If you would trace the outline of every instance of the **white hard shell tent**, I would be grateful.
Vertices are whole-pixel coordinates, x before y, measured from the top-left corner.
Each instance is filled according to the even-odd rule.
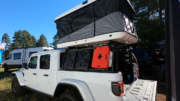
[[[135,14],[134,10],[132,6],[128,0],[88,0],[87,3],[84,3],[78,6],[63,14],[56,18],[55,22],[57,25],[57,33],[60,37],[59,45],[62,49],[64,43],[70,42],[74,42],[68,45],[85,44],[96,42],[96,44],[99,40],[99,42],[107,40],[115,40],[124,43],[129,43],[129,44],[137,42],[137,38],[136,31],[133,25],[131,29],[130,27],[128,28],[132,31],[125,33],[128,35],[124,35],[126,34],[121,32],[127,32],[127,23],[128,22],[132,22],[132,20]],[[110,37],[103,36],[101,35],[109,34],[111,33]],[[125,20],[127,19],[129,20],[126,22]],[[114,37],[114,38],[111,37],[115,36]],[[128,42],[123,42],[126,41]]]

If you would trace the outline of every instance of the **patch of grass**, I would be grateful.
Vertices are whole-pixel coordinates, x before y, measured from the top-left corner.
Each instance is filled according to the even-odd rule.
[[[10,78],[5,78],[1,80],[0,81],[0,91],[5,90],[9,90],[11,87],[11,83],[12,79]]]
[[[4,70],[0,65],[0,72],[4,72]]]
[[[11,95],[13,94],[10,94],[11,84],[12,79],[10,78],[5,78],[1,80],[0,81],[0,101],[16,101],[14,100],[9,100],[13,97]]]

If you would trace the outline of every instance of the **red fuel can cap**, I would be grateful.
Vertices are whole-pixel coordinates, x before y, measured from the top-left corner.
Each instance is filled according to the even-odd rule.
[[[110,50],[109,46],[103,46],[99,47],[96,47],[96,48],[93,53],[92,68],[97,69],[107,69],[109,66],[109,60],[110,54]]]

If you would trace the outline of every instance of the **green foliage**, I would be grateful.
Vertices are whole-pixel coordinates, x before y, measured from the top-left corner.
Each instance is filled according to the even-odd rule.
[[[14,49],[21,48],[28,48],[37,47],[41,47],[48,46],[48,43],[46,37],[42,34],[39,39],[38,42],[35,37],[31,35],[28,31],[24,30],[20,30],[14,33],[12,44],[11,42],[10,44],[10,39],[8,34],[6,32],[2,37],[2,42],[6,42],[8,46],[7,48],[6,46],[6,51],[5,51],[3,59],[5,59],[5,57],[8,57],[10,51]]]
[[[10,39],[8,34],[6,33],[4,33],[2,37],[2,43],[5,42],[8,46],[10,43]]]
[[[28,31],[24,30],[20,30],[16,32],[15,33],[13,39],[13,43],[11,45],[11,49],[18,48],[26,48],[35,47],[36,45],[36,41],[35,37],[31,35]]]
[[[33,47],[36,47],[37,40],[36,39],[34,36],[31,36],[32,43]]]
[[[59,40],[60,39],[58,34],[56,34],[53,38],[53,45],[56,49],[57,45],[57,44]]]
[[[7,50],[9,47],[11,41],[8,34],[6,33],[4,33],[2,37],[2,43],[5,42],[6,44],[5,50]],[[7,55],[5,51],[5,55],[4,54],[3,59],[6,54]]]
[[[46,38],[43,34],[41,34],[39,39],[37,43],[37,47],[42,47],[49,46]]]
[[[11,42],[10,44],[10,39],[8,35],[8,34],[5,33],[2,38],[2,42],[6,42],[9,46],[7,50],[5,52],[5,56],[7,56],[9,52],[10,51],[14,49],[21,48],[26,48],[37,47],[41,47],[48,46],[48,43],[46,37],[42,34],[39,39],[38,42],[35,37],[31,35],[28,31],[24,30],[20,30],[14,33],[12,44]]]
[[[5,42],[7,44],[5,48],[5,52],[4,53],[3,58],[4,60],[6,56],[7,57],[9,53],[9,50],[6,50],[9,48],[10,44],[10,39],[8,34],[6,33],[4,33],[2,37],[2,42]]]
[[[163,0],[132,0],[136,10],[137,14],[135,18],[135,22],[138,35],[140,39],[140,42],[145,44],[148,43],[153,42],[157,42],[165,39],[165,1]]]

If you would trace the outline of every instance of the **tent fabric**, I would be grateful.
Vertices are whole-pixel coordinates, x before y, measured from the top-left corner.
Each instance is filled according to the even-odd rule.
[[[134,11],[126,0],[98,0],[93,3],[78,10],[74,11],[74,12],[59,19],[55,21],[57,25],[57,30],[58,30],[57,34],[59,34],[60,38],[59,44],[60,43],[78,40],[104,34],[109,33],[116,32],[120,32],[124,31],[125,24],[124,22],[123,15],[125,15],[130,19],[132,19],[134,15]]]
[[[124,20],[120,20],[118,19],[123,19],[123,14],[120,12],[114,12],[114,13],[107,15],[107,16],[100,19],[95,22],[95,26],[94,27],[94,22],[86,26],[81,29],[70,34],[61,38],[59,42],[60,43],[62,43],[72,41],[88,38],[95,36],[96,36],[108,33],[117,32],[123,32],[124,30],[125,23]]]

